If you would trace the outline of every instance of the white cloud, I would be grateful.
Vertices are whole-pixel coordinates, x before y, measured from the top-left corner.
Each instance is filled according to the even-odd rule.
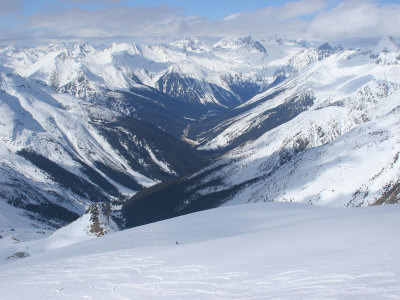
[[[315,36],[335,39],[340,38],[362,38],[377,37],[387,35],[400,36],[400,5],[389,5],[379,6],[375,1],[368,1],[354,0],[341,3],[333,9],[319,14],[311,22],[309,28],[309,32]]]
[[[235,19],[240,16],[240,13],[234,13],[236,14],[232,14],[224,18],[223,21],[231,21]]]
[[[144,36],[180,38],[191,36],[223,36],[256,34],[281,35],[297,38],[331,40],[361,38],[375,38],[385,35],[400,36],[400,5],[379,5],[374,1],[349,0],[345,1],[333,0],[301,0],[289,2],[285,5],[272,7],[267,7],[253,11],[240,12],[218,21],[212,21],[197,16],[185,17],[181,9],[166,5],[147,7],[114,6],[97,10],[90,10],[79,8],[62,9],[62,6],[56,9],[41,11],[26,19],[24,24],[17,28],[13,28],[13,37],[33,37],[38,40],[51,38],[96,39],[114,38],[119,39]],[[8,39],[6,29],[0,35],[0,42]],[[7,8],[6,1],[0,0],[0,4]],[[112,3],[120,0],[100,0]],[[72,2],[78,0],[63,0]],[[82,0],[87,2],[93,0]]]
[[[282,35],[299,38],[312,39],[338,40],[360,38],[378,38],[385,35],[400,36],[400,4],[393,4],[379,5],[377,1],[363,0],[333,1],[325,0],[303,0],[295,2],[288,2],[286,5],[278,7],[268,7],[251,12],[244,12],[236,14],[234,18],[226,18],[224,22],[213,27],[218,31],[224,34],[234,33],[241,34],[261,33]]]
[[[328,4],[324,1],[320,0],[300,0],[302,1],[293,2],[289,2],[282,7],[279,12],[279,17],[282,19],[289,19],[301,17],[310,15],[322,10],[326,8]]]
[[[61,36],[74,36],[80,38],[96,38],[118,36],[138,36],[149,35],[157,33],[162,34],[171,34],[177,31],[183,19],[180,14],[180,11],[165,5],[154,7],[116,7],[92,11],[79,8],[72,8],[65,11],[53,12],[44,12],[34,15],[27,20],[27,26],[31,28],[37,28],[46,29],[56,33]]]

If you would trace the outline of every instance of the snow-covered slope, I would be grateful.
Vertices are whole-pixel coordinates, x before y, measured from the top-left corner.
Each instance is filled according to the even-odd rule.
[[[86,212],[76,220],[54,232],[42,229],[43,224],[34,220],[28,220],[21,216],[21,212],[16,212],[16,208],[10,207],[0,202],[1,211],[0,216],[0,265],[11,262],[18,259],[24,258],[51,250],[57,249],[118,231],[121,228],[112,220],[112,212],[114,208],[108,203],[97,203],[91,204]]]
[[[236,117],[225,122],[223,131],[199,148],[208,149],[224,147],[247,135],[246,141],[255,139],[233,150],[212,166],[206,169],[208,173],[214,168],[214,172],[201,182],[211,181],[221,178],[221,184],[196,191],[201,194],[217,190],[223,190],[252,181],[241,191],[230,195],[230,201],[284,201],[307,202],[316,204],[347,205],[357,206],[374,204],[399,181],[399,167],[398,158],[400,149],[398,124],[400,99],[400,47],[391,39],[379,42],[380,50],[378,54],[356,49],[339,52],[309,66],[298,75],[267,92],[257,96],[238,109],[246,109]],[[396,51],[389,52],[385,41]]]
[[[391,39],[382,39],[373,50],[357,49],[344,50],[340,48],[326,52],[319,51],[321,57],[311,62],[298,73],[278,85],[259,94],[240,106],[236,107],[231,113],[235,116],[217,125],[207,132],[203,133],[205,139],[199,149],[208,150],[228,148],[237,139],[247,134],[255,135],[251,139],[258,138],[261,134],[254,134],[255,128],[259,128],[258,132],[263,133],[288,121],[305,110],[315,111],[330,106],[342,106],[347,110],[343,112],[343,119],[354,119],[353,123],[358,123],[361,115],[372,108],[375,102],[379,101],[398,89],[400,81],[399,68],[399,57],[400,49],[395,41]],[[389,52],[388,53],[388,49],[398,50]]]
[[[268,299],[392,299],[400,296],[400,243],[398,236],[400,205],[360,208],[337,209],[290,203],[259,203],[219,208],[119,232],[66,247],[53,250],[0,266],[0,290],[2,299],[88,299]],[[49,238],[41,241],[44,246],[48,243]]]

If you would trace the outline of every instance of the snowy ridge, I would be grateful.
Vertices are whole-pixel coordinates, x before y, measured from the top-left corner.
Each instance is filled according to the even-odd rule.
[[[290,76],[308,64],[291,63],[290,59],[306,51],[313,57],[315,51],[299,43],[263,38],[258,41],[250,37],[225,39],[215,43],[191,39],[160,45],[139,45],[132,43],[113,43],[108,46],[96,46],[85,43],[57,43],[29,49],[9,47],[0,50],[1,79],[1,113],[4,117],[0,123],[1,199],[11,205],[22,208],[32,207],[26,213],[32,218],[38,219],[54,228],[71,221],[84,212],[88,205],[94,201],[122,201],[139,190],[171,177],[176,177],[200,166],[195,155],[189,155],[183,146],[174,154],[170,149],[171,139],[166,136],[157,144],[158,129],[179,137],[187,126],[196,120],[208,115],[208,105],[224,110],[234,107],[264,89],[280,76]],[[133,117],[138,120],[152,119],[157,129],[129,118]],[[195,104],[206,107],[202,109],[187,104]],[[282,64],[276,61],[283,57]],[[44,217],[42,207],[46,207]]]
[[[30,49],[15,49],[10,47],[0,50],[0,60],[2,65],[13,70],[22,77],[33,77],[43,81],[58,91],[69,93],[80,98],[92,98],[100,96],[106,90],[126,90],[148,86],[156,88],[180,99],[177,89],[185,89],[196,83],[196,95],[190,101],[203,103],[203,105],[214,104],[218,106],[233,106],[238,101],[244,101],[264,89],[275,80],[278,75],[288,76],[288,74],[300,69],[319,56],[314,49],[309,49],[300,43],[262,38],[258,41],[249,36],[244,38],[224,39],[215,43],[210,43],[193,38],[161,45],[137,45],[133,43],[114,43],[106,47],[95,47],[86,43],[66,44],[61,43]],[[177,73],[185,82],[175,83],[179,85],[169,90],[165,85],[165,78],[170,72]],[[244,85],[253,85],[253,90],[242,90]],[[301,59],[304,55],[309,59]]]

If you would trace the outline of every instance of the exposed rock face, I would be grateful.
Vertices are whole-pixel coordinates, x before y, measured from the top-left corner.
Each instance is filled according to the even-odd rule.
[[[87,229],[89,235],[93,235],[99,237],[111,232],[118,230],[117,226],[112,219],[110,215],[111,213],[111,205],[108,203],[95,203],[91,204],[86,213],[90,215],[90,224]]]
[[[31,255],[27,252],[21,251],[22,252],[17,252],[14,254],[8,257],[7,256],[7,260],[11,260],[22,259],[30,256]]]

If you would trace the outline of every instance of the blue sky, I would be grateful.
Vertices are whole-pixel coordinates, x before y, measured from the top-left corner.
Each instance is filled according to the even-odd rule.
[[[58,1],[50,0],[25,0],[23,5],[24,7],[24,15],[31,15],[38,11],[43,10],[49,7],[55,7],[57,6],[66,8],[76,6],[91,10],[95,10],[101,8],[106,8],[114,6],[146,6],[153,7],[159,5],[167,4],[173,7],[179,7],[183,9],[183,13],[187,16],[198,16],[207,17],[212,20],[216,20],[224,18],[229,15],[242,11],[251,11],[266,7],[267,6],[280,6],[292,1],[286,0],[203,0],[199,1],[185,0],[145,0],[101,1],[75,1],[71,2],[67,1],[60,1],[54,5],[54,3]],[[376,1],[379,5],[400,3],[400,0],[381,0]],[[338,3],[341,1],[328,1],[332,4]]]
[[[294,0],[290,1],[266,0],[204,0],[200,1],[184,0],[34,0],[0,0],[0,42],[7,43],[32,40],[37,41],[47,41],[57,39],[110,39],[114,38],[127,39],[135,37],[153,36],[171,38],[179,38],[191,36],[219,36],[257,34],[280,35],[299,38],[332,40],[340,38],[372,38],[384,35],[400,36],[400,0]]]
[[[229,15],[242,11],[249,10],[254,10],[268,6],[278,6],[290,1],[268,0],[270,1],[260,0],[252,0],[248,1],[238,0],[232,0],[228,1],[220,0],[204,0],[200,1],[182,0],[171,0],[167,1],[163,0],[126,0],[124,1],[107,2],[109,1],[90,2],[70,3],[66,1],[57,3],[57,6],[68,8],[69,7],[77,6],[93,10],[101,8],[105,8],[113,6],[147,6],[152,7],[165,4],[175,7],[183,8],[183,13],[187,16],[194,16],[192,15],[207,17],[213,20],[224,18]],[[50,0],[37,0],[33,1],[25,1],[25,6],[24,15],[30,15],[38,11],[45,9],[50,6],[54,6],[54,1]]]

